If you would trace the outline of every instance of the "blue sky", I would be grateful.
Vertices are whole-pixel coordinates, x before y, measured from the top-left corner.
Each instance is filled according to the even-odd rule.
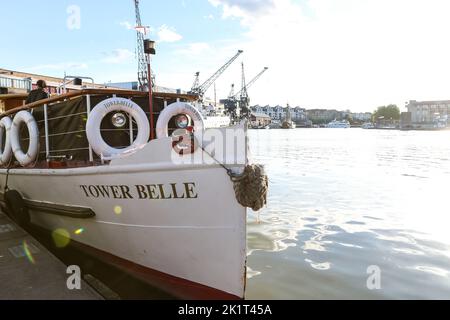
[[[89,1],[85,0],[67,1],[41,0],[39,5],[33,5],[33,10],[23,10],[24,6],[29,6],[29,1],[8,1],[1,5],[3,10],[13,14],[2,16],[2,26],[11,26],[4,36],[0,58],[2,67],[18,70],[25,70],[59,76],[65,71],[69,73],[90,73],[98,82],[135,80],[136,62],[130,55],[130,51],[134,56],[136,40],[135,32],[126,28],[129,26],[134,27],[134,6],[132,0],[109,1],[103,0]],[[183,44],[198,43],[210,43],[220,40],[235,39],[240,27],[238,22],[218,19],[211,23],[213,16],[220,14],[220,9],[214,7],[207,1],[192,0],[174,1],[157,1],[141,0],[141,12],[143,24],[151,27],[152,32],[150,36],[155,40],[159,40],[157,33],[160,28],[164,28],[183,37],[178,41],[170,40],[158,43],[158,54],[155,58],[155,69],[159,70],[172,69],[174,61],[178,59],[172,52],[182,49]],[[71,29],[67,28],[67,21],[72,15],[66,11],[73,5],[80,7],[80,29]],[[197,67],[193,65],[191,79]]]
[[[141,0],[142,23],[151,27],[150,37],[157,41],[157,54],[152,61],[159,85],[187,89],[192,85],[195,71],[201,71],[203,81],[241,48],[245,54],[216,82],[219,98],[227,96],[232,82],[240,87],[240,62],[244,61],[249,80],[267,65],[270,69],[250,91],[253,104],[284,104],[298,105],[308,108],[325,108],[350,109],[356,111],[373,111],[377,106],[392,103],[402,106],[410,99],[423,100],[450,99],[447,76],[450,72],[450,44],[446,41],[450,27],[450,2],[446,0],[196,0],[177,0],[165,1]],[[2,2],[2,23],[3,29],[0,53],[0,67],[56,76],[67,74],[91,76],[99,83],[136,80],[137,64],[134,54],[136,36],[134,30],[134,6],[132,0],[70,0],[42,0],[36,3],[26,0]],[[67,9],[74,5],[80,9],[80,28],[68,28],[68,21],[72,16]]]

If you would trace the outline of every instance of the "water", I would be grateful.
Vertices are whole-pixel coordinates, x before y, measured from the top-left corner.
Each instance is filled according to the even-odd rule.
[[[248,221],[248,272],[247,299],[450,299],[450,131],[434,132],[408,132],[353,129],[297,129],[293,130],[250,130],[251,151],[256,162],[265,164],[270,180],[268,207],[258,214],[250,213]],[[369,290],[367,285],[369,266],[377,266],[381,272],[381,290]]]

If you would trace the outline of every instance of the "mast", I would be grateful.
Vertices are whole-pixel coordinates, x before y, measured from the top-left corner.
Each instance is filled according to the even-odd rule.
[[[139,87],[141,91],[147,91],[149,87],[148,86],[149,82],[148,65],[148,58],[144,50],[144,35],[146,32],[146,27],[142,25],[140,12],[139,5],[139,0],[134,0],[135,6],[136,23],[137,41],[136,53],[138,61],[138,77]],[[152,73],[151,77],[152,87],[154,86],[154,77]]]

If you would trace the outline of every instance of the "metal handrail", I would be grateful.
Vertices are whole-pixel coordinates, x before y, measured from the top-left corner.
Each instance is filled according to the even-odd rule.
[[[7,116],[17,113],[21,111],[33,109],[43,106],[46,104],[48,105],[70,99],[87,95],[103,95],[114,94],[122,96],[137,97],[148,97],[148,92],[135,91],[131,90],[103,89],[83,89],[77,91],[71,92],[53,97],[47,99],[34,102],[20,107],[12,109],[0,115],[0,119]],[[188,101],[194,101],[198,99],[198,95],[190,94],[177,94],[161,92],[156,92],[152,94],[156,98],[177,98],[184,99]]]
[[[4,117],[10,116],[21,111],[26,111],[31,110],[31,112],[35,109],[43,106],[44,115],[44,119],[39,121],[40,123],[44,122],[44,127],[45,131],[44,135],[39,138],[45,138],[45,151],[40,151],[39,154],[45,154],[47,162],[51,162],[52,154],[64,152],[84,150],[89,150],[89,162],[94,164],[94,155],[93,150],[90,144],[84,148],[57,150],[50,150],[50,138],[52,137],[85,132],[85,130],[61,133],[55,133],[51,134],[49,131],[49,122],[56,119],[87,115],[88,119],[92,110],[91,101],[91,97],[97,95],[118,96],[122,96],[130,98],[137,97],[148,97],[149,93],[145,92],[129,90],[107,89],[84,89],[52,97],[12,109],[0,115],[0,119]],[[86,112],[80,112],[68,114],[64,116],[49,118],[49,108],[60,102],[82,97],[86,97]],[[153,98],[161,98],[165,100],[164,103],[165,107],[168,99],[184,99],[188,101],[193,101],[199,98],[197,95],[185,94],[178,94],[157,92],[153,94]],[[127,129],[118,129],[122,131],[129,131],[130,135],[130,144],[133,144],[134,129],[132,117],[130,120],[130,127]],[[154,114],[160,114],[158,112]]]

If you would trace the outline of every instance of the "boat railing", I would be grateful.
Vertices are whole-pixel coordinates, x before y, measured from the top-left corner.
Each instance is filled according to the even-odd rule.
[[[101,157],[94,154],[93,150],[87,139],[85,125],[93,108],[101,101],[108,98],[119,97],[131,99],[138,103],[149,116],[151,111],[145,108],[148,104],[148,92],[143,92],[130,90],[106,89],[82,89],[21,106],[10,110],[0,115],[0,119],[7,116],[13,117],[19,111],[31,111],[40,129],[39,137],[40,147],[38,158],[34,167],[49,167],[49,163],[58,162],[72,162],[73,166],[103,164]],[[131,115],[127,126],[122,128],[111,127],[111,123],[100,131],[104,134],[114,131],[114,135],[121,134],[121,138],[114,141],[121,144],[114,145],[115,148],[125,148],[133,143],[137,130],[137,126]],[[188,100],[194,100],[195,96],[169,93],[162,93],[156,92],[154,96],[154,114],[156,119],[162,109],[171,103],[181,99]],[[61,125],[57,122],[62,122],[70,124],[61,131]],[[27,136],[20,140],[25,144],[30,140]],[[71,101],[75,103],[66,103]]]

